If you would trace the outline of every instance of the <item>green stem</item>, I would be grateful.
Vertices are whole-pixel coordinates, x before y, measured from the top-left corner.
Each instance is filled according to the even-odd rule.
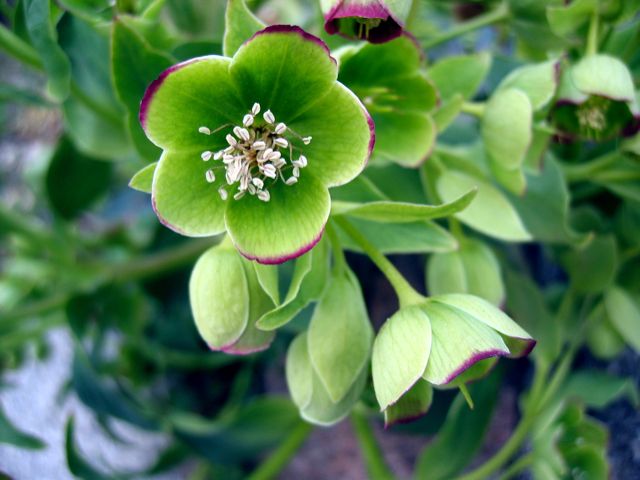
[[[561,164],[561,167],[565,177],[568,182],[576,182],[587,181],[593,178],[594,174],[608,168],[612,164],[616,162],[620,159],[620,154],[614,151],[601,156],[587,162],[575,165]]]
[[[492,11],[479,16],[469,21],[460,24],[435,37],[422,42],[423,48],[428,49],[444,43],[475,30],[503,21],[509,17],[509,12],[506,3],[502,3],[499,7]]]
[[[597,54],[598,48],[599,22],[598,6],[596,6],[591,16],[590,21],[587,40],[586,50],[585,54],[588,56]]]
[[[418,293],[408,282],[405,278],[387,258],[363,235],[350,223],[343,216],[335,216],[334,220],[362,249],[383,273],[394,289],[398,297],[401,308],[406,306],[423,303],[425,301],[425,297]]]
[[[374,480],[386,480],[394,478],[394,476],[390,469],[384,461],[384,456],[379,446],[366,416],[362,409],[355,408],[351,415],[351,420],[367,472],[367,478]]]
[[[500,480],[508,480],[521,473],[534,462],[534,457],[532,453],[527,453],[521,457],[508,468],[505,472],[500,478]]]
[[[348,266],[344,254],[343,249],[336,231],[331,222],[329,222],[326,227],[326,231],[328,235],[330,241],[333,254],[334,262],[334,268],[337,270],[345,270]]]
[[[35,49],[16,35],[7,27],[0,24],[0,48],[4,50],[15,58],[28,65],[39,70],[42,70],[42,64],[39,56]]]
[[[116,265],[107,270],[96,287],[111,283],[118,283],[144,279],[164,272],[173,270],[188,263],[197,257],[213,244],[211,239],[200,239],[186,242],[175,248],[150,255],[123,265]],[[3,315],[2,322],[3,327],[8,322],[49,313],[63,307],[70,297],[69,293],[53,295],[32,303],[20,309],[14,310]]]
[[[483,102],[464,102],[461,107],[461,111],[470,115],[472,115],[478,118],[482,118],[485,108],[486,104]]]
[[[287,438],[280,445],[269,457],[266,461],[261,464],[248,478],[248,480],[267,480],[274,479],[290,461],[305,441],[313,429],[311,425],[305,422],[300,422],[291,432]]]

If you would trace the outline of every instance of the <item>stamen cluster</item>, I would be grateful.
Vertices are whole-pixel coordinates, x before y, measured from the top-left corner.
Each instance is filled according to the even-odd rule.
[[[285,134],[291,134],[301,140],[305,146],[311,142],[312,137],[302,137],[281,122],[277,122],[273,113],[269,110],[264,112],[261,120],[258,116],[261,110],[260,103],[255,103],[248,114],[244,116],[241,126],[233,126],[232,132],[226,135],[227,147],[217,152],[207,151],[202,152],[201,159],[206,162],[212,160],[221,161],[222,165],[214,166],[206,171],[205,176],[209,184],[216,181],[216,170],[224,168],[226,184],[219,187],[218,191],[223,201],[228,198],[227,186],[237,186],[237,191],[233,196],[237,201],[248,193],[265,202],[271,200],[268,187],[280,179],[287,185],[294,185],[298,180],[301,170],[307,166],[307,158],[300,154],[297,160],[293,160],[295,148]],[[210,135],[233,125],[226,124],[213,131],[202,125],[198,130],[201,134]],[[282,155],[288,151],[289,155],[288,162]]]

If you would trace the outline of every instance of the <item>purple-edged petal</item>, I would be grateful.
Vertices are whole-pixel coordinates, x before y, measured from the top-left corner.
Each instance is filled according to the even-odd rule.
[[[266,203],[253,196],[246,196],[236,201],[230,201],[226,209],[225,220],[227,230],[235,246],[246,258],[266,264],[277,264],[298,257],[312,248],[320,239],[330,212],[330,198],[327,188],[304,168],[297,183],[290,186],[279,180],[269,187],[270,200]]]
[[[175,150],[212,149],[224,145],[224,131],[211,136],[204,135],[197,130],[203,125],[212,130],[229,123],[236,125],[250,106],[241,103],[232,82],[229,72],[230,59],[218,56],[208,56],[193,59],[173,66],[162,73],[148,88],[142,100],[139,117],[147,137],[154,143],[162,148]]]
[[[347,183],[357,176],[365,167],[375,143],[375,132],[373,122],[367,111],[360,101],[348,88],[337,81],[330,93],[290,124],[291,128],[302,136],[312,136],[311,144],[305,145],[299,144],[300,149],[308,159],[308,167],[304,170],[311,172],[327,186],[332,187]]]
[[[383,1],[375,0],[340,0],[329,10],[325,14],[325,29],[327,33],[332,34],[338,33],[349,38],[357,38],[367,40],[373,43],[383,43],[402,35],[404,20],[397,12],[392,12]]]
[[[500,335],[490,327],[462,311],[439,302],[431,301],[424,307],[431,322],[432,333],[433,337],[430,356],[423,377],[432,384],[441,385],[449,383],[456,377],[479,361],[492,357],[509,355],[510,351]]]
[[[224,215],[225,203],[220,197],[218,190],[224,180],[224,174],[219,174],[214,183],[207,182],[205,172],[212,167],[213,160],[207,162],[203,162],[198,151],[176,152],[164,151],[154,173],[152,188],[152,205],[161,223],[180,234],[196,237],[216,235],[224,231]]]
[[[258,32],[239,49],[233,58],[230,71],[234,84],[243,102],[250,108],[256,101],[262,106],[263,112],[268,109],[272,111],[277,121],[288,123],[315,103],[329,92],[337,77],[337,66],[328,49],[322,41],[296,26],[274,25]]]

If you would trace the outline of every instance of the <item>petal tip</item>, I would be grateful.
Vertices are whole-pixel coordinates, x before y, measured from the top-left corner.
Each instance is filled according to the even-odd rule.
[[[275,24],[277,25],[271,25],[257,32],[247,40],[246,39],[245,44],[262,35],[278,33],[291,33],[296,34],[303,38],[304,40],[313,42],[324,49],[327,55],[336,66],[337,64],[336,58],[332,57],[329,48],[323,40],[307,32],[301,28],[295,25]]]
[[[468,369],[476,363],[483,360],[493,357],[501,357],[508,356],[510,352],[508,350],[494,349],[488,350],[474,353],[471,357],[466,360],[449,375],[445,379],[441,384],[447,384],[454,380],[458,376]]]
[[[325,229],[326,223],[325,224],[316,238],[315,238],[309,243],[292,253],[273,257],[262,257],[248,253],[243,251],[236,245],[237,250],[246,258],[249,260],[255,261],[260,264],[267,265],[274,265],[281,264],[290,260],[292,260],[306,253],[316,246],[321,239]]]

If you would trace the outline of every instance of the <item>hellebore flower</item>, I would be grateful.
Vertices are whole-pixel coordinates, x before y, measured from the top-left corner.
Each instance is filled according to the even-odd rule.
[[[327,33],[332,34],[338,33],[346,37],[367,40],[373,43],[384,43],[401,35],[411,8],[412,0],[320,0],[321,7],[325,20],[325,29]]]
[[[382,411],[396,403],[418,382],[422,379],[437,387],[456,386],[482,376],[500,356],[519,357],[527,355],[536,344],[531,336],[500,310],[483,299],[468,294],[446,294],[429,298],[420,304],[404,307],[387,320],[375,339],[372,357],[372,370],[375,393]]]
[[[153,174],[152,204],[161,222],[178,233],[189,236],[211,236],[227,231],[236,248],[247,258],[268,264],[284,262],[308,251],[319,241],[330,212],[329,188],[350,182],[364,167],[374,144],[373,124],[365,108],[353,93],[337,81],[337,65],[323,42],[297,27],[280,25],[264,28],[243,44],[232,58],[212,55],[193,59],[171,67],[149,86],[141,103],[140,120],[146,135],[164,151]]]
[[[213,247],[204,253],[197,261],[191,275],[189,286],[190,303],[197,330],[210,349],[231,354],[247,354],[267,349],[276,334],[272,331],[263,331],[256,328],[255,323],[262,315],[274,307],[273,302],[260,285],[252,264],[240,256],[229,242],[225,239],[222,244]]]
[[[620,59],[604,54],[586,56],[569,69],[562,77],[557,101],[552,113],[553,120],[559,129],[570,137],[576,136],[597,141],[609,139],[620,135],[633,136],[640,128],[640,113],[634,89],[634,84],[630,71]]]

